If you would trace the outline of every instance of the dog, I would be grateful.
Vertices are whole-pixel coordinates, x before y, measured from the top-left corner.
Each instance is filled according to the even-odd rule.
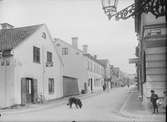
[[[72,106],[74,103],[77,109],[79,105],[79,108],[82,108],[82,103],[80,99],[75,97],[70,97],[67,104],[68,105],[69,105],[71,109],[72,107]]]

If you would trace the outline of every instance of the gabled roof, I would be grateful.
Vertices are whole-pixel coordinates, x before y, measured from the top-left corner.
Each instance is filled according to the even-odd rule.
[[[0,51],[5,50],[10,50],[16,47],[17,46],[27,38],[34,33],[37,29],[43,25],[44,24],[39,24],[41,25],[35,25],[23,27],[17,28],[8,29],[4,29],[0,30]]]
[[[73,49],[79,51],[81,53],[83,53],[83,51],[78,48],[75,48],[70,44],[69,43],[62,40],[58,38],[55,38],[54,41],[56,43],[60,42],[65,44],[72,48]]]

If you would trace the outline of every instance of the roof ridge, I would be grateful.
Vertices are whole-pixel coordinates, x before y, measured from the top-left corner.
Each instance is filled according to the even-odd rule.
[[[27,28],[36,27],[40,26],[38,27],[45,25],[43,24],[39,24],[35,25],[28,25],[30,26],[26,25],[28,26],[16,27],[8,29],[4,29],[7,30],[11,30],[18,29]]]

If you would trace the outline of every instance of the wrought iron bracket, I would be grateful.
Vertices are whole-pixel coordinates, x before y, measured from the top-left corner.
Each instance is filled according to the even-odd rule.
[[[166,7],[167,5],[167,0],[138,0],[138,2],[133,4],[118,12],[111,16],[115,16],[116,20],[125,19],[127,19],[132,16],[132,17],[137,14],[140,14],[144,12],[145,13],[151,12],[156,18],[167,15]]]

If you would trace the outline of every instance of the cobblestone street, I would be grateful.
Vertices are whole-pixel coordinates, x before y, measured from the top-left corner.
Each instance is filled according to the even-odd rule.
[[[55,103],[50,104],[45,107],[41,107],[31,110],[22,110],[21,112],[17,110],[12,112],[8,111],[7,113],[3,112],[3,116],[0,121],[74,121],[72,120],[79,121],[88,121],[92,120],[101,121],[145,121],[150,121],[150,116],[145,118],[140,119],[142,118],[132,117],[130,115],[126,115],[126,113],[122,113],[126,110],[121,110],[127,108],[125,107],[121,107],[124,106],[127,101],[128,96],[132,91],[135,88],[130,88],[124,87],[122,88],[115,88],[113,89],[109,92],[105,92],[96,96],[86,97],[88,98],[81,97],[81,98],[83,102],[83,108],[81,109],[76,109],[74,105],[72,109],[65,105],[67,100],[62,100],[62,104],[57,105],[56,100]],[[157,121],[156,119],[151,117],[151,121]],[[161,118],[158,119],[162,122],[164,118],[159,117]]]

